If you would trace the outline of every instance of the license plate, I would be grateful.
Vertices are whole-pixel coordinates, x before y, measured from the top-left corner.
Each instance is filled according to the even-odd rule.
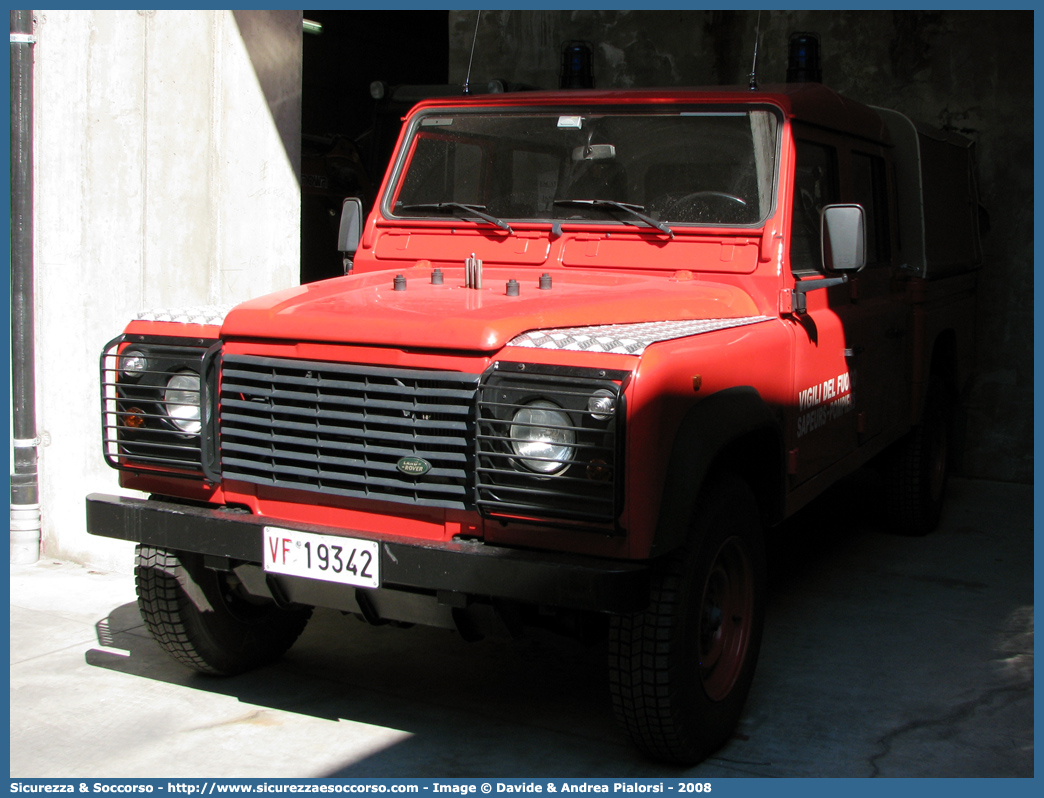
[[[361,587],[378,588],[380,583],[379,570],[379,550],[377,542],[265,526],[264,531],[264,552],[263,569],[268,572],[317,579]]]

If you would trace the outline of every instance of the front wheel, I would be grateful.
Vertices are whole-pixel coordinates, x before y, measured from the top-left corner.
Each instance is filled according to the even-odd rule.
[[[753,494],[744,482],[730,476],[707,487],[701,495],[686,546],[666,558],[653,576],[650,605],[644,612],[613,618],[610,634],[610,683],[616,717],[637,747],[656,759],[687,765],[698,763],[727,741],[735,729],[753,679],[763,626],[765,586],[765,557],[760,520]]]
[[[281,609],[273,603],[249,596],[241,590],[233,574],[204,568],[201,555],[139,545],[136,550],[135,577],[139,609],[146,626],[157,643],[175,660],[197,671],[218,675],[234,675],[271,662],[282,656],[301,634],[311,614],[311,608]]]

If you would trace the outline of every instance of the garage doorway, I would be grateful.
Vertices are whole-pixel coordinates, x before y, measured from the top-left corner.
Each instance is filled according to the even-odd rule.
[[[401,85],[442,85],[448,82],[449,40],[449,11],[352,11],[304,10],[303,18],[321,26],[321,33],[305,33],[303,42],[301,220],[301,284],[343,274],[342,258],[335,245],[341,205],[345,196],[361,196],[367,209],[379,187],[387,157],[387,139],[394,131],[376,137],[372,134],[378,102],[371,95],[371,84],[377,80],[390,87]]]

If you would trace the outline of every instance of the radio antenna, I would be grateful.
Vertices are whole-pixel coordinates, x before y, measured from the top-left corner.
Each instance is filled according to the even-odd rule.
[[[758,51],[758,46],[760,35],[760,21],[761,11],[759,10],[756,24],[756,28],[754,52],[752,67],[749,77],[749,89],[755,92],[758,88],[756,72]]]
[[[469,85],[473,59],[481,15],[481,10],[479,10],[477,14],[476,21],[468,67],[465,82],[463,88],[463,93],[468,96],[469,92]]]

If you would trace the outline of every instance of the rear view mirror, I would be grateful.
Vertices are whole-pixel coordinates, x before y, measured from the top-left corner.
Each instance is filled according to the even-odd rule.
[[[356,197],[348,197],[343,200],[338,235],[338,250],[350,256],[354,254],[358,248],[363,221],[363,208],[362,201]]]
[[[839,272],[860,271],[866,264],[865,214],[862,206],[854,204],[827,205],[822,211],[821,224],[821,240],[823,265],[826,272]]]
[[[572,151],[572,161],[598,160],[610,160],[616,158],[615,146],[611,144],[588,144],[588,145],[577,147]]]

